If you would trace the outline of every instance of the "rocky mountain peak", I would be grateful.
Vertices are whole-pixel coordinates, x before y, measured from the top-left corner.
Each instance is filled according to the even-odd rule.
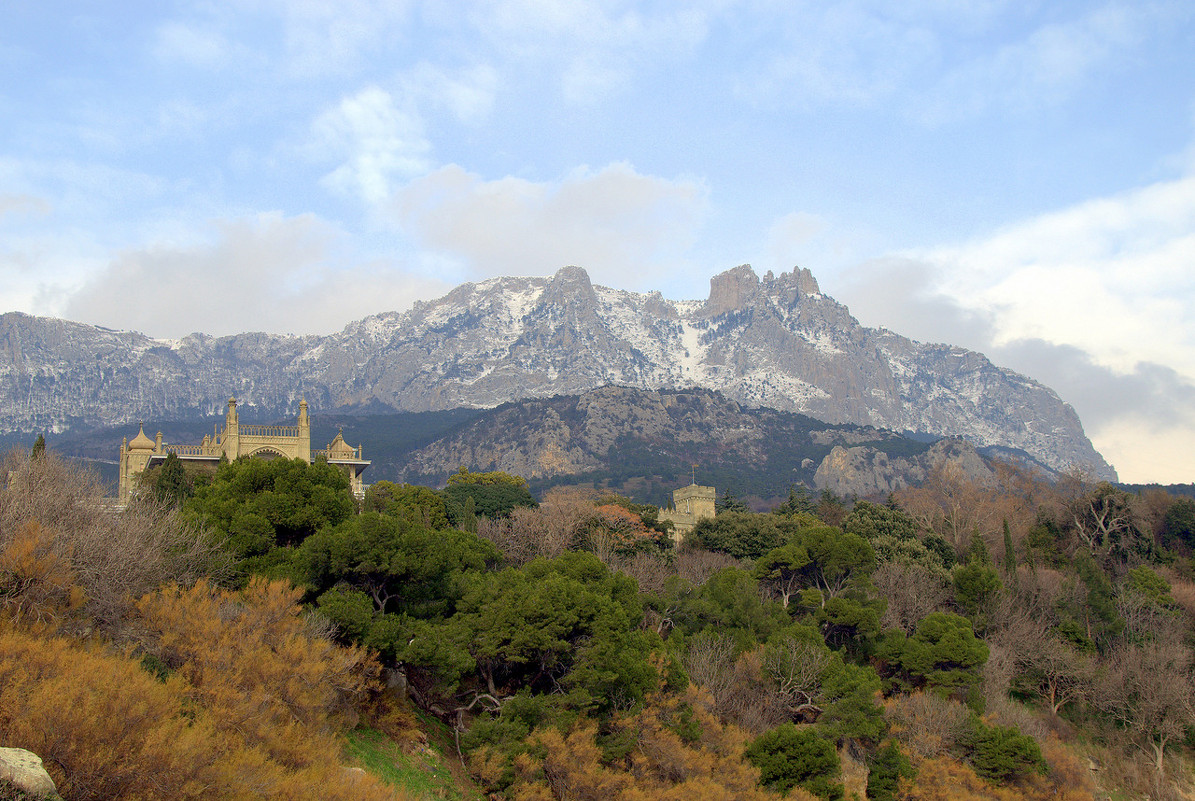
[[[777,289],[790,291],[805,296],[821,295],[819,285],[810,270],[794,266],[792,273],[782,273],[774,282]],[[770,271],[764,283],[772,283]]]
[[[710,294],[702,309],[703,316],[715,317],[726,312],[746,308],[751,305],[759,293],[760,285],[759,278],[750,265],[744,264],[712,277],[710,281]]]
[[[418,411],[495,406],[511,401],[579,393],[611,384],[653,390],[704,386],[748,407],[796,411],[824,421],[967,438],[976,445],[1019,449],[1057,470],[1077,465],[1115,481],[1115,473],[1091,446],[1073,409],[1048,388],[963,349],[931,345],[861,326],[843,305],[824,295],[807,269],[760,277],[747,264],[711,278],[709,299],[696,303],[594,286],[583,268],[566,266],[550,278],[496,278],[462,287],[407,312],[374,315],[328,337],[287,337],[258,334],[166,341],[62,321],[18,315],[0,316],[0,430],[25,432],[148,420],[181,420],[212,413],[233,393],[265,414],[292,415],[301,396],[317,409],[349,407]]]
[[[818,283],[810,271],[796,266],[791,273],[782,273],[777,277],[769,270],[761,280],[750,265],[744,264],[712,277],[710,295],[702,309],[703,316],[714,317],[729,311],[759,307],[764,297],[777,299],[783,307],[789,308],[805,297],[822,297]]]
[[[596,301],[596,295],[591,280],[583,268],[573,265],[560,268],[550,280],[540,300],[544,304],[563,305],[577,303],[581,301]]]

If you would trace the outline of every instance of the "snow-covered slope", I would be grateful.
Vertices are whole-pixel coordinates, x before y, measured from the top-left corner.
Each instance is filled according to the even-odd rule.
[[[1110,479],[1116,474],[1091,446],[1073,409],[1042,384],[991,364],[983,355],[951,346],[918,343],[893,333],[861,327],[844,306],[823,294],[807,270],[760,278],[746,265],[713,277],[706,301],[669,301],[658,293],[640,294],[593,286],[583,269],[567,266],[549,278],[500,278],[460,286],[439,300],[417,304],[410,312],[369,316],[328,337],[284,337],[253,333],[216,339],[197,334],[175,342],[18,314],[0,316],[0,428],[16,430],[161,419],[219,412],[230,394],[271,414],[291,414],[302,396],[315,408],[350,406],[419,411],[467,406],[489,407],[517,399],[579,393],[608,384],[650,389],[698,386],[717,390],[745,405],[798,411],[831,423],[848,422],[967,438],[975,444],[1021,448],[1054,469],[1078,465]]]

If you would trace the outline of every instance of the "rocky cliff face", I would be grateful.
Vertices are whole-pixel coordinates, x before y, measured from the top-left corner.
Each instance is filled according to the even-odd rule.
[[[290,416],[303,396],[316,408],[355,406],[413,411],[492,406],[519,399],[579,393],[609,384],[647,389],[697,387],[715,389],[743,405],[796,411],[833,423],[843,422],[969,438],[974,444],[1020,448],[1054,469],[1080,464],[1102,478],[1116,475],[1090,444],[1074,411],[1045,386],[992,364],[980,354],[945,345],[928,345],[860,326],[842,305],[822,294],[807,270],[760,278],[745,265],[713,278],[706,301],[678,301],[594,286],[581,268],[567,266],[550,278],[501,278],[461,286],[439,300],[417,304],[410,312],[370,316],[329,337],[286,337],[250,333],[217,339],[197,334],[175,342],[19,314],[0,315],[0,430],[19,431],[218,414],[231,393],[266,414]]]
[[[845,424],[829,425],[798,414],[745,407],[717,393],[702,389],[646,391],[620,387],[606,387],[583,394],[507,404],[481,415],[462,428],[410,454],[405,460],[404,480],[439,482],[462,465],[474,469],[507,471],[533,480],[595,474],[614,480],[662,475],[687,478],[689,465],[696,465],[709,480],[729,475],[742,486],[769,487],[782,496],[790,485],[804,484],[817,490],[828,489],[840,496],[882,497],[895,490],[922,482],[936,466],[951,462],[969,478],[983,484],[995,474],[966,440],[943,439],[929,447],[882,430]]]
[[[893,456],[878,446],[854,446],[836,445],[817,467],[814,478],[814,487],[820,490],[825,489],[843,497],[854,495],[861,497],[885,496],[894,491],[917,485],[924,481],[935,468],[947,464],[957,467],[965,477],[982,485],[994,480],[995,474],[970,444],[964,440],[940,440],[924,453],[910,456]]]

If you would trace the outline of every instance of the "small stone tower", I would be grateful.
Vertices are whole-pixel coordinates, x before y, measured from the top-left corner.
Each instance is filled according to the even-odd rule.
[[[694,483],[673,491],[673,509],[669,510],[660,509],[658,516],[659,521],[668,520],[673,523],[673,539],[679,545],[686,535],[693,530],[699,520],[703,518],[713,518],[715,514],[716,490],[711,486],[701,486]]]

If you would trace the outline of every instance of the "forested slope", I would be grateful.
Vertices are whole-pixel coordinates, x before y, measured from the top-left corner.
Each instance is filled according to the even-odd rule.
[[[358,509],[340,472],[322,463],[237,461],[210,475],[188,475],[175,460],[147,477],[141,503],[119,514],[98,507],[95,488],[52,456],[10,455],[0,508],[0,741],[40,753],[66,798],[146,797],[311,797],[398,798],[408,791],[352,766],[349,745],[374,736],[412,753],[438,740],[463,768],[454,793],[519,799],[977,798],[1183,797],[1195,715],[1192,664],[1194,501],[1156,490],[1135,495],[1076,476],[1049,485],[1009,466],[983,484],[944,468],[880,505],[796,492],[770,514],[749,513],[730,493],[679,549],[649,507],[584,488],[557,488],[537,500],[517,475],[461,471],[442,490],[378,482]]]

